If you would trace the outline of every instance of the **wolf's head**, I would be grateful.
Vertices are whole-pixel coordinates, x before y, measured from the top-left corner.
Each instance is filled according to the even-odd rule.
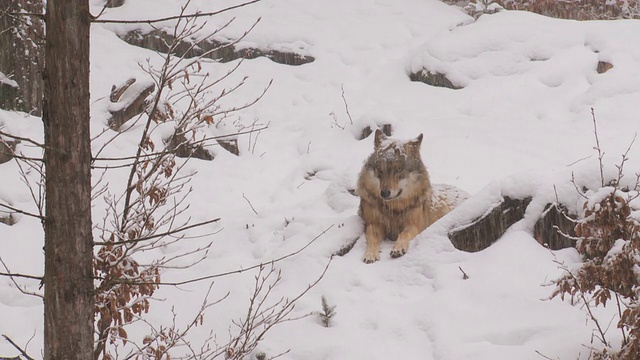
[[[429,177],[420,157],[420,148],[423,137],[422,133],[416,138],[406,141],[400,141],[387,138],[379,129],[375,133],[374,152],[369,158],[364,169],[367,182],[365,186],[371,190],[384,201],[389,201],[415,195],[415,191],[421,187],[420,183]]]

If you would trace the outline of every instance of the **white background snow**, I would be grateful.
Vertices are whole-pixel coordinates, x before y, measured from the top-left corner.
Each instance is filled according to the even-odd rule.
[[[412,138],[423,132],[422,156],[434,182],[456,185],[475,197],[416,238],[404,258],[390,259],[391,242],[384,243],[380,262],[363,264],[364,238],[346,256],[334,258],[323,280],[296,305],[294,317],[320,310],[321,295],[336,307],[337,315],[328,329],[313,316],[286,323],[270,331],[258,349],[271,356],[290,349],[283,359],[327,360],[348,359],[542,359],[536,351],[554,359],[587,359],[593,326],[583,308],[557,299],[547,301],[554,288],[544,285],[563,274],[554,259],[573,266],[581,260],[574,250],[549,251],[532,239],[531,230],[544,205],[558,198],[577,207],[579,199],[570,181],[572,171],[581,185],[595,186],[600,182],[594,147],[591,107],[595,109],[608,175],[616,173],[614,167],[640,127],[640,21],[580,22],[552,19],[529,13],[505,11],[474,20],[460,10],[435,0],[266,0],[207,20],[203,35],[234,17],[236,21],[219,35],[235,40],[260,17],[259,25],[239,44],[263,49],[292,50],[315,57],[314,63],[290,67],[262,58],[246,60],[225,85],[231,85],[246,75],[248,84],[221,105],[230,107],[257,96],[272,78],[273,86],[256,105],[225,122],[232,133],[235,125],[268,124],[258,137],[239,136],[240,157],[213,146],[215,161],[190,160],[185,171],[195,172],[187,215],[197,222],[220,216],[220,222],[189,232],[190,236],[217,232],[164,250],[170,255],[213,241],[207,260],[188,270],[167,272],[162,280],[175,281],[224,272],[268,261],[300,249],[326,229],[330,229],[303,252],[276,264],[284,279],[274,290],[274,300],[301,292],[322,273],[332,253],[349,240],[362,235],[362,224],[357,215],[358,200],[347,191],[354,188],[359,169],[372,149],[372,137],[359,141],[354,135],[366,124],[392,123],[396,138]],[[109,89],[133,76],[148,81],[138,63],[161,61],[157,53],[126,44],[115,35],[135,28],[131,25],[92,25],[91,56],[92,131],[96,135],[106,127]],[[448,227],[479,215],[503,195],[536,197],[524,220],[514,225],[496,244],[478,253],[458,252],[445,236]],[[41,355],[43,337],[41,300],[21,294],[7,278],[0,278],[0,330],[37,357]],[[231,320],[244,317],[255,271],[216,279],[210,298],[229,297],[208,311],[203,325],[193,331],[191,341],[198,348],[212,329],[221,340],[228,336]],[[43,270],[42,233],[39,221],[21,215],[16,226],[0,225],[0,255],[12,272],[41,275]],[[198,310],[210,283],[202,282],[178,287],[161,287],[147,317],[155,326],[170,325],[173,306],[184,323]],[[154,18],[178,13],[181,0],[135,0],[102,15],[114,19]],[[19,208],[35,211],[29,191],[20,179],[15,161],[0,165],[0,198]],[[41,120],[21,113],[0,111],[3,131],[43,141]],[[408,73],[425,68],[445,73],[463,90],[433,87],[409,80]],[[106,148],[105,156],[132,155],[141,129],[136,127]],[[207,11],[219,9],[236,2],[193,0],[189,9]],[[613,308],[596,312],[605,325],[614,319],[608,334],[615,345],[618,341]],[[114,192],[124,185],[126,170],[106,174]],[[205,70],[222,75],[235,64],[206,61]],[[640,168],[640,154],[634,146],[627,165],[629,177]],[[141,341],[145,328],[136,324],[128,331],[131,339]],[[614,68],[601,75],[595,71],[598,60],[610,61]],[[0,340],[0,356],[18,355],[11,345]],[[39,152],[23,143],[17,150],[31,157]],[[342,88],[355,124],[351,125],[342,100]],[[104,213],[101,202],[96,202],[94,217],[98,222]],[[37,282],[18,281],[32,291],[39,291]],[[93,13],[101,11],[101,2],[94,1]],[[463,281],[461,267],[471,278]]]

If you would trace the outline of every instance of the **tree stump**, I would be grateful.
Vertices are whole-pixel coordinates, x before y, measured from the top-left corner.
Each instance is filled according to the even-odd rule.
[[[576,216],[568,213],[568,210],[563,205],[554,203],[546,205],[545,210],[540,218],[537,222],[534,228],[534,238],[541,244],[547,246],[552,250],[557,250],[570,247],[575,247],[576,240],[575,223]]]
[[[515,199],[505,196],[501,202],[481,216],[470,223],[454,229],[449,232],[449,238],[454,246],[459,250],[469,252],[476,252],[487,248],[500,238],[510,226],[524,218],[525,211],[533,198]],[[553,250],[557,250],[570,247],[575,247],[576,234],[574,229],[576,216],[568,213],[566,206],[554,203],[546,205],[544,211],[536,222],[533,231],[534,238],[542,245],[546,246]]]
[[[108,120],[109,127],[115,131],[119,131],[123,124],[132,118],[144,112],[148,104],[147,99],[155,90],[155,84],[151,83],[133,87],[136,82],[136,78],[130,78],[123,84],[119,86],[113,85],[111,90],[109,111],[112,117]]]
[[[470,252],[476,252],[487,248],[501,237],[511,225],[523,218],[526,208],[533,198],[527,197],[523,199],[514,199],[505,196],[502,202],[497,205],[485,214],[471,223],[455,229],[449,232],[449,238],[454,246],[459,250]]]
[[[239,155],[239,150],[237,138],[231,138],[229,139],[217,139],[218,144],[224,149],[233,154],[237,156]]]

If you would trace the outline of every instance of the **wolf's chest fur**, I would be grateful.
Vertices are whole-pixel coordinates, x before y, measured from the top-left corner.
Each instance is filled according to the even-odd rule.
[[[391,203],[387,203],[381,200],[376,201],[372,204],[367,203],[367,199],[361,198],[360,208],[359,212],[360,216],[373,222],[379,222],[384,229],[384,236],[390,240],[396,241],[398,236],[403,230],[413,222],[420,227],[425,226],[429,223],[430,203],[426,193],[424,195],[415,197],[411,199],[395,201]],[[420,219],[424,220],[425,225],[423,223]]]

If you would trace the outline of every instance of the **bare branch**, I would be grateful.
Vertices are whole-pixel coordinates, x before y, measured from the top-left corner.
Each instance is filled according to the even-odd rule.
[[[8,335],[2,334],[3,338],[7,341],[15,348],[28,360],[35,360],[27,354],[25,350],[24,350],[19,346],[11,339],[7,336]]]
[[[6,273],[0,273],[0,275],[4,276],[8,276],[11,281],[22,294],[34,296],[38,297],[42,299],[43,297],[42,295],[34,292],[28,291],[24,289],[19,285],[15,279],[15,277],[26,278],[34,280],[40,280],[42,284],[43,279],[41,276],[40,278],[33,276],[29,275],[17,274],[11,273],[8,267],[0,256],[0,262],[6,271]]]
[[[46,217],[35,214],[30,213],[8,205],[0,203],[0,207],[3,207],[8,209],[11,210],[9,213],[14,212],[12,213],[17,213],[36,218],[42,221],[44,221]]]
[[[6,133],[0,130],[0,135],[11,138],[15,140],[17,140],[27,142],[32,144],[38,147],[43,148],[45,147],[45,145],[37,142],[30,138],[21,137]]]
[[[620,163],[619,165],[615,165],[618,170],[618,173],[615,186],[620,186],[620,183],[624,175],[623,169],[625,164],[628,159],[628,155],[635,142],[637,136],[637,132],[636,131],[633,138],[624,154],[622,154],[622,158]]]
[[[578,194],[585,199],[589,199],[587,197],[577,184],[576,182],[574,173],[572,171],[571,181]]]
[[[45,179],[44,164],[39,162],[35,162],[32,164],[26,161],[27,165],[38,173],[40,177],[40,182],[34,185],[30,182],[28,175],[28,171],[25,170],[20,162],[16,157],[16,164],[18,167],[22,182],[26,185],[29,190],[32,199],[38,210],[39,216],[43,218],[43,220],[45,216],[44,211],[44,196],[43,192]],[[34,186],[37,190],[37,195],[34,191]]]
[[[23,274],[17,273],[10,273],[0,272],[0,276],[4,276],[12,278],[14,277],[23,278],[41,281],[43,280],[43,277],[41,277],[30,275]]]
[[[559,358],[554,359],[547,356],[541,353],[540,351],[536,350],[535,349],[536,354],[537,354],[545,359],[550,360],[559,360]]]
[[[95,19],[91,22],[98,23],[105,23],[128,24],[136,24],[141,23],[152,24],[165,21],[174,20],[178,20],[188,18],[210,17],[232,10],[246,6],[255,3],[262,1],[260,0],[254,0],[232,6],[219,10],[211,12],[198,12],[190,14],[183,14],[161,18],[154,19],[134,20],[101,19]]]
[[[598,320],[595,316],[591,310],[588,299],[583,291],[578,291],[578,294],[584,305],[591,320],[595,325],[600,336],[596,335],[596,336],[603,344],[608,347],[610,346],[605,337],[605,330],[603,330]],[[580,281],[566,265],[562,261],[557,260],[556,255],[552,253],[554,258],[554,263],[556,263],[559,269],[563,270],[577,285],[578,283],[578,288],[581,288]]]
[[[331,225],[301,248],[296,251],[272,260],[264,262],[245,268],[214,274],[182,281],[172,282],[159,282],[153,284],[168,286],[178,286],[226,276],[230,275],[243,273],[255,269],[263,267],[270,264],[274,264],[286,259],[294,256],[300,253],[310,246],[318,239],[336,225]],[[126,284],[147,284],[145,283],[140,283],[133,281],[124,280],[116,282]]]
[[[188,230],[194,228],[202,226],[216,222],[220,220],[220,217],[215,219],[209,220],[191,225],[185,226],[162,233],[136,239],[130,240],[123,240],[115,242],[116,243],[110,242],[94,242],[94,246],[106,245],[113,244],[121,245],[122,244],[131,244],[149,240],[171,235]]]

